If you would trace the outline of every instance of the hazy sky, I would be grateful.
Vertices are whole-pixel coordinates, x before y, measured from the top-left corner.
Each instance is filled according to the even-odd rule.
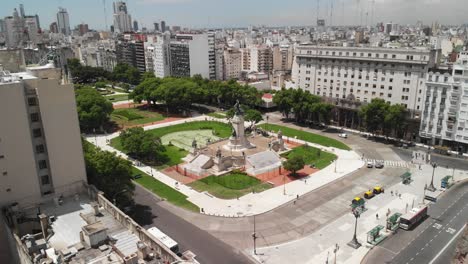
[[[314,24],[317,16],[317,0],[171,0],[130,0],[126,3],[133,20],[137,20],[141,26],[152,28],[152,23],[156,21],[165,20],[168,25],[177,25],[191,27],[219,27],[261,25],[279,26],[284,25],[309,25]],[[372,15],[372,0],[320,0],[319,15],[327,20],[327,24],[340,25],[345,24],[352,25],[362,24],[381,21],[403,24],[413,24],[420,20],[427,24],[437,21],[443,24],[459,24],[468,22],[468,0],[374,0],[375,4],[374,15]],[[0,17],[11,15],[13,9],[23,3],[27,14],[36,14],[40,16],[41,26],[47,28],[51,22],[55,21],[58,7],[62,6],[68,10],[72,27],[82,22],[88,23],[91,28],[102,29],[105,25],[103,0],[0,0]],[[106,0],[108,26],[112,24],[112,0]],[[333,20],[330,21],[330,12],[333,3]]]

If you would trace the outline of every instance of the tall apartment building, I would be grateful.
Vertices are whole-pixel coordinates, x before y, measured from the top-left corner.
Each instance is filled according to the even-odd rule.
[[[250,70],[253,71],[265,73],[269,74],[273,69],[273,53],[271,49],[268,47],[259,46],[251,48],[250,57]]]
[[[215,47],[215,66],[216,80],[224,80],[224,44],[217,44]]]
[[[278,71],[291,71],[292,67],[293,59],[293,50],[291,46],[289,45],[275,45],[272,50],[273,50],[273,70]]]
[[[4,19],[0,21],[0,32],[3,32],[6,39],[6,47],[13,48],[20,47],[24,44],[37,44],[39,41],[39,29],[40,31],[39,19],[37,15],[32,16],[26,15],[20,15],[16,9],[14,9],[13,15],[5,17]],[[24,7],[23,10],[24,13]]]
[[[248,48],[243,48],[241,49],[240,49],[242,56],[242,70],[245,71],[250,71],[251,69],[251,50]]]
[[[0,126],[0,185],[0,205],[15,202],[22,204],[38,203],[42,200],[48,199],[73,192],[86,181],[86,175],[73,84],[61,84],[60,77],[60,70],[46,66],[34,68],[28,68],[28,72],[10,73],[0,69],[0,120],[8,120],[8,125]]]
[[[118,1],[113,3],[113,8],[114,12],[113,16],[114,20],[113,26],[114,24],[114,29],[115,31],[120,33],[129,32],[133,31],[132,20],[132,19],[129,13],[128,15],[127,7],[126,3],[122,1]]]
[[[454,150],[466,152],[468,149],[468,52],[462,52],[459,57],[451,72],[429,72],[427,79],[426,84],[420,130],[420,136],[423,140],[433,145],[450,145]]]
[[[242,53],[239,49],[229,48],[224,51],[224,80],[235,79],[239,79],[241,78],[242,66]]]
[[[147,71],[146,70],[145,53],[144,42],[137,40],[118,40],[115,45],[116,49],[116,57],[118,63],[125,63],[137,68],[141,72]]]
[[[182,77],[187,77],[199,74],[204,78],[209,78],[213,77],[210,70],[215,67],[209,66],[215,63],[212,59],[210,62],[210,50],[211,45],[209,42],[209,38],[207,34],[177,34],[174,39],[170,42],[169,46],[170,54],[171,76]]]
[[[69,18],[69,15],[66,9],[61,7],[60,7],[58,12],[57,15],[57,24],[59,33],[61,33],[65,35],[70,35],[71,33]]]
[[[209,32],[207,33],[208,43],[208,50],[209,70],[209,79],[214,80],[216,79],[216,63],[215,44],[215,33],[213,32]]]
[[[311,45],[301,45],[296,50],[292,73],[292,79],[296,87],[307,90],[314,94],[335,99],[351,98],[361,102],[369,102],[375,98],[381,98],[393,104],[402,104],[413,112],[413,117],[418,118],[423,105],[425,82],[428,68],[433,67],[435,60],[435,52],[423,49],[397,49],[317,46]]]

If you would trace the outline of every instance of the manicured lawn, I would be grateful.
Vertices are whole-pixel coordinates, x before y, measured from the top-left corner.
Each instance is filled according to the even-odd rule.
[[[169,159],[169,160],[162,165],[157,167],[158,169],[162,169],[179,164],[182,162],[182,158],[186,157],[188,153],[189,152],[176,146],[166,145],[165,146],[165,151],[162,153],[166,154]]]
[[[272,124],[260,124],[259,127],[272,131],[277,132],[281,129],[283,135],[289,137],[293,137],[297,136],[298,139],[313,143],[319,144],[328,147],[333,147],[345,150],[351,150],[351,148],[345,144],[337,140],[316,134],[295,129],[283,126]]]
[[[118,125],[123,127],[136,125],[149,123],[163,120],[165,117],[159,113],[150,111],[142,110],[138,108],[129,108],[125,109],[115,109],[111,115],[111,120],[117,123]]]
[[[222,119],[226,118],[226,115],[224,113],[218,112],[211,112],[213,113],[208,113],[207,115],[212,117]]]
[[[176,125],[149,130],[148,132],[160,137],[170,133],[182,131],[195,130],[201,129],[204,130],[209,129],[214,130],[214,134],[218,137],[222,138],[226,138],[230,136],[232,131],[230,125],[224,123],[213,121],[198,121],[192,122],[184,123]]]
[[[168,159],[165,163],[161,165],[156,167],[158,169],[163,169],[181,163],[183,158],[188,155],[188,151],[179,148],[175,146],[165,145],[165,151],[162,153],[167,155]],[[111,140],[111,146],[120,151],[121,151],[125,153],[125,151],[122,146],[121,143],[120,137],[117,137]]]
[[[140,174],[142,177],[134,181],[138,183],[144,187],[158,196],[165,199],[169,202],[175,205],[191,211],[198,212],[200,211],[199,207],[187,200],[187,196],[183,194],[154,178],[141,171],[136,168],[132,167],[133,175]]]
[[[232,172],[221,176],[210,176],[194,182],[187,184],[194,189],[200,192],[207,191],[212,195],[219,198],[224,199],[235,199],[251,192],[261,192],[268,189],[272,187],[270,184],[261,182],[261,181],[253,177],[247,175],[243,173],[236,172]]]
[[[106,99],[112,102],[116,102],[121,101],[129,100],[128,95],[129,94],[115,94],[117,95],[113,95],[105,96]]]
[[[314,164],[318,169],[322,169],[326,167],[331,164],[331,162],[337,158],[334,154],[319,150],[320,149],[309,146],[300,146],[286,153],[284,153],[280,156],[287,158],[291,158],[295,156],[299,156],[303,157],[306,165],[310,165]]]

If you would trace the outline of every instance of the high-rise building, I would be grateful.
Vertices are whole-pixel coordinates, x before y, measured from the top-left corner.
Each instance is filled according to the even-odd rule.
[[[336,100],[341,99],[348,99],[366,103],[375,98],[380,98],[392,104],[402,104],[412,112],[414,118],[418,118],[423,102],[423,93],[426,74],[429,68],[435,65],[435,51],[424,49],[400,49],[378,48],[339,47],[306,45],[301,45],[296,48],[292,74],[292,79],[296,87],[309,91],[313,94]]]
[[[154,31],[156,32],[160,31],[159,24],[160,23],[154,23]]]
[[[114,29],[115,31],[120,33],[129,32],[133,31],[132,24],[132,20],[130,14],[128,14],[127,7],[126,3],[122,1],[118,1],[113,3],[114,15],[113,14],[114,20]]]
[[[232,48],[229,48],[224,51],[224,80],[235,79],[240,79],[242,70],[242,54],[240,50]]]
[[[6,28],[5,21],[2,19],[0,19],[0,33],[6,32]]]
[[[209,79],[214,80],[216,79],[216,63],[215,44],[215,33],[213,32],[209,32],[207,33],[208,41],[208,48],[209,68]]]
[[[71,33],[69,18],[69,16],[67,10],[64,8],[60,7],[58,12],[57,15],[57,24],[59,33],[61,33],[65,35],[70,35]]]
[[[141,72],[147,71],[146,70],[145,53],[144,42],[139,40],[118,40],[115,46],[116,48],[116,57],[118,63],[125,63],[132,66],[136,68]]]
[[[82,36],[86,34],[88,31],[89,33],[89,28],[88,24],[85,24],[83,23],[78,25],[78,29],[80,36]]]
[[[273,69],[276,71],[291,71],[292,67],[293,59],[293,50],[291,46],[289,45],[275,45],[273,48]]]
[[[251,71],[262,72],[268,74],[273,70],[273,55],[272,51],[269,47],[263,46],[258,46],[251,48],[250,55],[250,69]]]
[[[210,49],[209,38],[207,34],[177,34],[174,39],[170,44],[170,54],[171,76],[184,77],[190,77],[199,74],[204,78],[211,78],[210,71],[210,60],[209,51]]]
[[[22,4],[20,4],[20,15],[23,19],[26,15],[25,14],[24,8],[24,5]]]
[[[161,32],[163,32],[163,34],[166,30],[166,25],[165,21],[161,21]]]
[[[57,22],[54,22],[50,24],[49,28],[50,32],[54,33],[58,33],[58,29]]]
[[[170,75],[170,55],[169,48],[170,36],[165,34],[161,35],[149,37],[148,36],[148,40],[145,44],[145,55],[147,68],[146,70],[154,73],[156,77],[162,78]]]
[[[6,43],[7,47],[13,48],[18,47],[23,43],[23,34],[24,30],[23,25],[23,20],[19,15],[17,9],[14,9],[13,16],[8,16],[4,19],[6,35]]]
[[[451,70],[445,71],[439,71],[429,72],[425,86],[423,97],[424,101],[421,118],[420,131],[419,133],[422,141],[431,145],[439,145],[450,146],[454,150],[461,152],[467,152],[468,148],[468,52],[465,51],[460,53],[458,59]]]
[[[61,69],[41,66],[36,68],[29,68],[27,72],[13,73],[4,72],[0,79],[0,120],[9,120],[8,126],[0,126],[0,170],[2,174],[0,197],[0,205],[15,202],[22,204],[39,203],[43,200],[58,196],[75,194],[86,180],[86,176],[73,84],[61,84]]]
[[[139,28],[138,22],[135,20],[133,23],[133,30],[134,32],[138,32]]]

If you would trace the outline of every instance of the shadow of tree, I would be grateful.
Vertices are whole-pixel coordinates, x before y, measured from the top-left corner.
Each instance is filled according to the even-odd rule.
[[[153,219],[158,217],[157,216],[153,214],[150,206],[139,204],[135,204],[128,213],[129,216],[136,222],[141,226],[151,225],[153,223]]]

